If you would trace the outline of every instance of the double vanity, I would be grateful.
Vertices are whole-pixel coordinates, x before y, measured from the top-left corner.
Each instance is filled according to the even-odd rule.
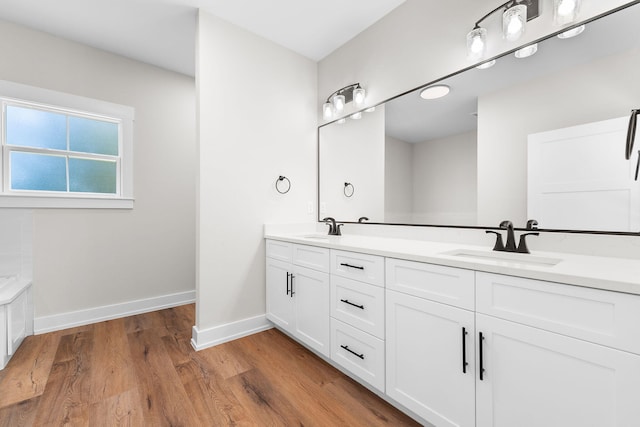
[[[266,232],[266,270],[267,318],[288,335],[422,423],[438,426],[563,426],[632,426],[640,420],[640,266],[637,260],[550,253],[524,254],[497,252],[482,247],[383,237]]]

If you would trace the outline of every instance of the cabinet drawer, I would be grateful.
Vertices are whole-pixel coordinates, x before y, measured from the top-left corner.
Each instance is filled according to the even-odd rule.
[[[378,286],[384,287],[384,258],[379,256],[350,252],[335,250],[331,250],[331,273],[340,276],[372,284]]]
[[[331,279],[331,315],[335,318],[384,340],[384,288],[348,279],[334,275]]]
[[[292,262],[293,244],[291,243],[278,241],[276,240],[266,240],[266,256],[270,258],[287,262]]]
[[[474,311],[474,291],[475,275],[474,271],[424,263],[386,258],[386,287],[400,292]]]
[[[640,296],[509,276],[478,272],[476,276],[477,312],[573,337],[622,350],[640,354]]]
[[[332,318],[331,321],[331,359],[338,364],[362,380],[384,393],[384,341],[381,340],[344,323]]]
[[[293,263],[297,265],[328,273],[330,269],[330,250],[326,248],[305,245],[293,244]]]

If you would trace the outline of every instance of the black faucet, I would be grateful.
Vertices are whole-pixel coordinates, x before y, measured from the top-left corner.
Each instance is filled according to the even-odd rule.
[[[328,235],[342,236],[341,235],[341,231],[340,227],[344,225],[342,224],[336,224],[336,222],[334,218],[330,217],[327,217],[321,220],[329,225],[329,230]]]
[[[358,221],[360,223],[364,223],[362,222],[367,221],[370,219],[368,218],[369,217],[363,216],[359,218]]]
[[[489,230],[484,231],[488,233],[496,234],[496,241],[493,250],[496,251],[500,251],[524,253],[530,253],[530,252],[526,244],[526,236],[531,235],[539,235],[539,232],[533,232],[523,233],[520,237],[518,246],[516,248],[515,239],[515,235],[512,221],[505,220],[500,223],[499,228],[507,230],[507,240],[506,244],[503,243],[502,236],[500,232]],[[536,220],[529,220],[527,223],[527,230],[536,230],[538,224]]]

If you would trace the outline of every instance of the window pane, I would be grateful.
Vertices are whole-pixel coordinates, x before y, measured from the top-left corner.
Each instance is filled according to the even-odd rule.
[[[19,152],[11,152],[11,190],[18,190],[62,191],[66,192],[67,188],[66,181],[66,161],[65,157]]]
[[[116,162],[73,158],[69,158],[69,184],[71,192],[82,192],[105,193],[115,194],[117,179],[116,175],[117,171]]]
[[[10,145],[66,150],[67,146],[66,115],[32,109],[13,106],[8,105],[6,111],[6,143]]]
[[[69,142],[71,151],[111,155],[118,155],[118,124],[114,123],[84,118],[69,116]]]

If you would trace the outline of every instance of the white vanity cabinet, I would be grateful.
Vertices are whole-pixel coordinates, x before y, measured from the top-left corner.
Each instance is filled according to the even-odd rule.
[[[473,426],[475,422],[475,375],[474,352],[475,335],[473,307],[474,271],[386,258],[386,394],[420,416],[437,426]]]
[[[477,308],[476,320],[477,358],[476,410],[478,427],[544,426],[553,427],[614,426],[619,427],[637,425],[640,421],[640,355],[636,354],[640,343],[640,296],[624,294],[547,282],[478,272],[476,276]],[[483,370],[482,380],[478,373]]]
[[[329,264],[329,250],[312,246],[293,244],[279,241],[267,240],[266,255],[266,314],[267,318],[311,348],[328,357],[330,352]]]
[[[385,391],[384,300],[384,257],[337,250],[331,250],[331,359],[343,368],[381,392]]]
[[[31,283],[22,281],[15,278],[10,279],[5,279],[5,283],[0,284],[0,369],[4,368],[26,336],[32,335],[33,331],[33,317],[31,297]]]

